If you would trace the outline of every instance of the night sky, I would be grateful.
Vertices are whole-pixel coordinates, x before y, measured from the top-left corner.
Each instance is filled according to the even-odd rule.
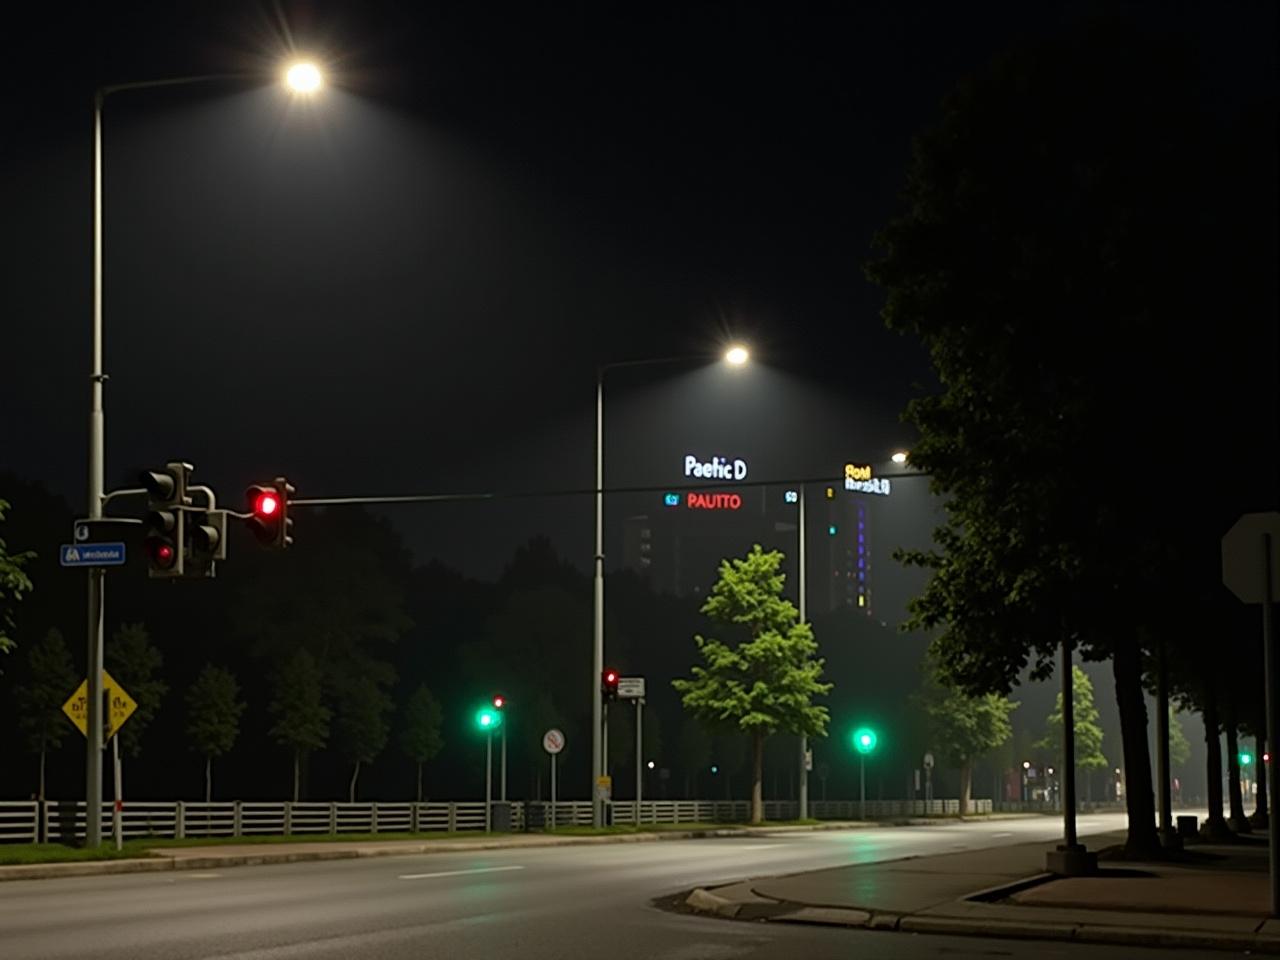
[[[715,350],[732,336],[750,341],[759,364],[728,381],[722,369],[692,367],[610,374],[607,486],[669,483],[686,446],[724,454],[749,446],[762,478],[834,474],[846,459],[879,460],[911,440],[897,413],[930,375],[917,346],[882,329],[879,292],[860,273],[873,233],[894,212],[913,133],[931,121],[946,90],[1014,42],[1055,33],[1104,8],[1192,44],[1212,95],[1236,110],[1275,95],[1274,4],[664,5],[199,4],[99,4],[77,17],[56,9],[7,21],[1,279],[5,319],[0,374],[0,465],[83,501],[90,308],[90,93],[96,84],[211,72],[263,70],[266,80],[113,96],[106,113],[107,486],[129,484],[140,467],[179,456],[234,502],[246,484],[284,472],[304,495],[586,488],[591,484],[593,371],[598,362]],[[590,564],[590,502],[566,497],[461,508],[415,507],[392,515],[414,552],[489,577],[529,535],[543,531],[580,568]],[[310,104],[292,103],[271,77],[289,48],[316,55],[332,71],[332,86]]]

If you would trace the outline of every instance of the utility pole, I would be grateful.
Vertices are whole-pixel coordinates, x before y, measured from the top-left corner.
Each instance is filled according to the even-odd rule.
[[[798,488],[798,575],[799,619],[802,624],[807,622],[806,536],[805,484],[800,484]],[[807,736],[802,733],[799,739],[798,819],[808,819],[808,779],[809,753]]]

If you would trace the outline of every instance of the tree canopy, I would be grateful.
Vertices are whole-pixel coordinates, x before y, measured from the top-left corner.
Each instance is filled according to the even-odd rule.
[[[25,568],[35,556],[34,551],[10,552],[4,539],[0,537],[0,655],[12,651],[14,643],[11,633],[14,626],[14,608],[33,587]],[[10,505],[7,501],[0,499],[0,522],[3,522]]]
[[[120,683],[137,704],[137,708],[120,730],[121,745],[130,757],[140,757],[143,736],[158,712],[164,696],[169,690],[169,684],[161,678],[160,672],[163,665],[163,656],[153,643],[144,623],[123,624],[115,631],[105,649],[105,664],[115,680]]]

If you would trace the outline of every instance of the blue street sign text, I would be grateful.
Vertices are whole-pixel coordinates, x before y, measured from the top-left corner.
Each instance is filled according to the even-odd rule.
[[[121,565],[125,563],[125,545],[122,541],[114,543],[72,544],[60,545],[60,564],[65,567],[88,567]]]

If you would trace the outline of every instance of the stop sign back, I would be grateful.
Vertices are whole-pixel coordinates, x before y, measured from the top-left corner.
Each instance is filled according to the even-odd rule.
[[[1222,538],[1222,569],[1223,583],[1242,601],[1249,604],[1263,603],[1266,595],[1266,572],[1269,567],[1271,581],[1269,594],[1273,601],[1280,597],[1280,511],[1244,514]]]

